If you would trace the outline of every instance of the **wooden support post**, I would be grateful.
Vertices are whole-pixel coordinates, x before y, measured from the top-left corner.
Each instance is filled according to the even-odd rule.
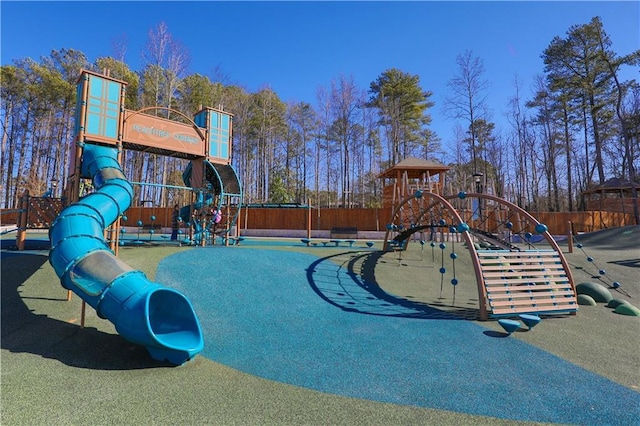
[[[311,203],[309,198],[307,201],[308,206],[307,219],[307,240],[311,240],[311,230],[312,214]],[[308,241],[306,246],[310,246],[310,241]]]
[[[85,327],[86,309],[86,303],[83,299],[81,307],[81,319],[80,324],[81,328],[83,328]]]
[[[16,244],[19,251],[24,250],[24,246],[26,238],[27,221],[29,202],[29,191],[25,190],[21,198],[20,205],[20,209],[18,223],[18,230],[16,238]]]
[[[235,237],[238,238],[241,236],[240,227],[242,209],[240,201],[238,204],[238,208],[236,224],[235,225]]]
[[[245,215],[244,226],[245,232],[248,228],[248,218],[249,212],[248,214],[249,209],[247,208],[245,208]],[[240,220],[240,217],[239,218]]]
[[[568,223],[568,230],[567,234],[568,242],[568,251],[569,253],[573,253],[573,234],[572,223],[570,220]]]
[[[206,229],[207,224],[205,215],[201,215],[202,219],[201,225],[202,233],[200,243],[201,248],[206,246]],[[213,239],[215,239],[215,234],[214,232]]]
[[[225,246],[229,246],[230,230],[230,202],[229,197],[227,197],[226,210],[226,215],[225,213],[226,219],[226,231],[227,229],[225,236]]]

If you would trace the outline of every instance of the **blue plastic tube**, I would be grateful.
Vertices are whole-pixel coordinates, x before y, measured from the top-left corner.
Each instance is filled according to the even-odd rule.
[[[84,148],[82,160],[82,177],[92,177],[96,190],[63,210],[51,226],[49,233],[51,244],[49,261],[60,278],[62,286],[72,291],[94,308],[99,316],[112,322],[121,336],[131,342],[145,346],[154,359],[179,365],[189,360],[203,349],[204,345],[201,328],[192,305],[182,293],[149,281],[143,273],[132,268],[114,256],[104,240],[104,230],[130,207],[133,196],[132,186],[125,177],[117,160],[117,150],[113,148],[87,144]]]

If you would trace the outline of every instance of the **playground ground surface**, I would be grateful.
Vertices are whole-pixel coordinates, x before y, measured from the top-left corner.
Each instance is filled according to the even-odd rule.
[[[307,247],[297,239],[247,239],[238,246],[200,248],[153,245],[121,248],[120,257],[131,266],[145,272],[150,278],[183,291],[193,303],[205,333],[205,351],[183,366],[172,367],[151,360],[144,349],[123,340],[109,322],[99,319],[89,307],[84,328],[79,327],[81,302],[76,295],[69,301],[48,261],[42,234],[29,234],[28,250],[21,252],[6,249],[12,245],[11,234],[2,237],[1,425],[136,425],[140,424],[285,425],[461,425],[589,424],[634,425],[640,416],[640,318],[615,314],[602,304],[581,307],[576,315],[545,317],[533,331],[516,332],[507,338],[495,320],[477,322],[477,289],[470,262],[462,244],[448,242],[445,250],[413,243],[401,254],[380,252],[381,241],[370,249],[360,240],[352,247]],[[619,281],[627,295],[611,290],[612,295],[640,306],[640,226],[610,229],[577,237],[585,247],[566,254],[576,282],[600,282],[598,269],[606,269],[605,283]],[[456,288],[452,287],[453,267],[448,253],[458,252],[455,266]],[[447,271],[444,276],[438,271],[444,262]]]

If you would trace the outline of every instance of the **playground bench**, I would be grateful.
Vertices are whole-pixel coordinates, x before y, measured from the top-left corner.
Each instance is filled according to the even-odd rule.
[[[330,232],[330,239],[353,239],[358,237],[358,231],[356,227],[333,227]]]

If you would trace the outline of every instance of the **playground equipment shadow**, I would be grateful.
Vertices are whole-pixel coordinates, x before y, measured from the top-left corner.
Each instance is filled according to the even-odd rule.
[[[415,244],[401,256],[367,249],[361,241],[354,247],[308,247],[295,240],[261,240],[256,244],[246,241],[239,246],[122,248],[121,256],[130,266],[143,270],[150,278],[182,290],[194,303],[206,333],[204,353],[177,369],[151,360],[144,349],[121,339],[110,324],[88,309],[85,328],[79,328],[81,301],[75,296],[69,302],[43,252],[2,252],[2,424],[411,424],[621,424],[640,415],[638,338],[639,318],[616,315],[602,306],[581,308],[576,316],[547,318],[532,332],[516,333],[508,339],[494,321],[476,323],[477,295],[472,269],[461,254],[456,271],[461,284],[455,287],[437,279],[440,258]],[[597,245],[584,242],[587,253],[609,269],[609,273],[624,283],[634,305],[640,298],[640,285],[633,280],[637,270],[624,262],[638,257],[636,246],[611,249],[613,236]],[[587,279],[593,262],[585,261],[582,253],[567,255],[577,269],[577,282]],[[553,379],[559,374],[565,381],[560,386]],[[483,358],[487,354],[504,364]]]

